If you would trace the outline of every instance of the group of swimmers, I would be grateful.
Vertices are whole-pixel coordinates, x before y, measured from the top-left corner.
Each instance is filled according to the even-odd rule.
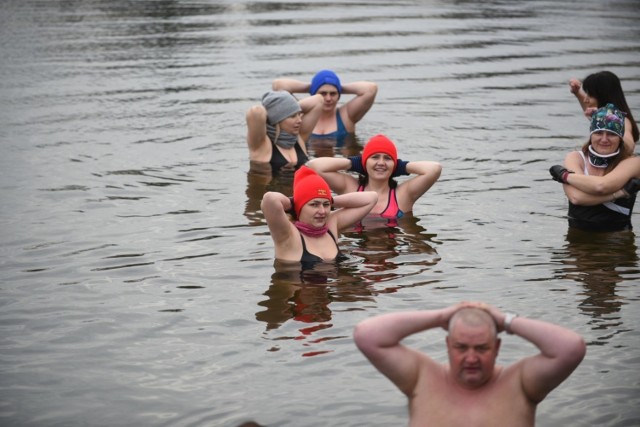
[[[342,85],[337,75],[329,70],[322,70],[308,83],[286,79],[274,80],[273,89],[265,94],[260,105],[252,107],[247,113],[248,139],[251,161],[270,163],[272,168],[288,168],[295,170],[292,196],[276,192],[265,192],[261,207],[275,245],[275,256],[277,260],[307,263],[335,261],[341,256],[337,241],[340,230],[356,225],[362,229],[365,219],[392,227],[440,177],[442,166],[434,161],[406,161],[399,158],[395,144],[386,135],[375,135],[365,145],[361,155],[346,157],[317,157],[310,160],[305,146],[311,136],[337,138],[355,132],[355,125],[373,105],[378,87],[369,81]],[[393,382],[409,399],[410,425],[513,425],[534,426],[536,406],[579,366],[586,352],[584,340],[576,333],[558,325],[505,312],[481,302],[465,302],[441,309],[386,314],[364,320],[357,325],[354,334],[356,345],[376,368]],[[569,227],[590,231],[609,232],[631,230],[631,215],[640,183],[640,157],[634,154],[638,128],[624,97],[619,79],[610,71],[589,75],[583,82],[570,79],[570,91],[576,96],[590,124],[589,137],[581,149],[568,153],[563,164],[550,167],[551,177],[562,184],[569,203]],[[425,354],[402,344],[402,340],[410,335],[434,328],[446,329],[448,363],[440,364]],[[504,367],[495,364],[501,343],[499,332],[517,335],[535,345],[540,352]],[[345,93],[357,95],[345,105],[337,107],[338,98]],[[307,92],[311,95],[299,101],[291,93]],[[405,175],[410,177],[397,184],[395,178]]]
[[[360,155],[348,157],[319,157],[309,160],[307,144],[310,137],[340,140],[354,133],[356,124],[372,106],[377,92],[377,84],[370,82],[358,82],[343,84],[332,70],[322,70],[315,75],[310,83],[289,79],[275,79],[272,90],[264,94],[261,104],[250,108],[247,114],[249,157],[254,162],[268,162],[273,170],[288,168],[295,170],[292,197],[276,192],[266,192],[260,205],[274,242],[276,260],[302,263],[335,261],[341,256],[336,242],[340,231],[353,226],[364,228],[363,221],[380,220],[384,225],[396,226],[396,220],[412,210],[415,202],[438,180],[442,169],[439,163],[431,161],[404,161],[398,158],[396,145],[385,135],[377,135],[371,138]],[[353,99],[338,107],[338,101],[342,94],[354,94]],[[310,95],[299,101],[291,94],[308,91]],[[394,178],[405,175],[411,177],[398,185]],[[358,178],[347,172],[358,172]]]
[[[333,261],[341,257],[337,242],[340,231],[350,227],[362,230],[364,223],[376,222],[393,227],[405,213],[411,212],[416,201],[436,183],[443,167],[435,161],[406,161],[399,158],[396,146],[387,136],[379,134],[369,139],[360,155],[345,157],[318,157],[310,159],[307,149],[310,138],[325,138],[337,141],[355,133],[356,123],[361,120],[374,103],[378,88],[375,83],[364,81],[343,84],[337,74],[330,70],[321,70],[309,82],[282,78],[273,81],[272,90],[264,94],[261,104],[251,107],[247,113],[248,134],[247,139],[251,162],[269,163],[273,170],[291,169],[295,171],[292,197],[277,192],[267,192],[262,199],[261,207],[275,245],[275,258],[285,262]],[[618,76],[608,71],[588,75],[583,82],[571,78],[569,85],[590,123],[589,138],[580,150],[568,153],[563,164],[549,168],[553,179],[562,183],[569,202],[569,226],[589,231],[619,231],[632,229],[631,217],[637,191],[640,187],[640,158],[634,154],[638,133],[638,127],[627,103]],[[344,93],[354,96],[343,105],[337,104]],[[299,100],[292,94],[306,92],[310,95]],[[399,183],[394,179],[400,176],[411,176]]]

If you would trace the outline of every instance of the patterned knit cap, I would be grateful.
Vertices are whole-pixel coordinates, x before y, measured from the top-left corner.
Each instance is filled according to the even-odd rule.
[[[606,131],[615,134],[622,138],[624,136],[625,128],[625,114],[614,105],[610,103],[605,106],[600,108],[593,113],[591,121],[590,130],[591,134],[600,131]]]

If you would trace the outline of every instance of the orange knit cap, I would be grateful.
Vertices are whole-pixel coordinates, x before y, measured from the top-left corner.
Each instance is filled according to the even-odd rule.
[[[366,163],[368,158],[372,155],[378,153],[383,153],[388,155],[393,158],[394,161],[397,167],[397,151],[395,146],[393,142],[385,136],[380,134],[374,136],[368,141],[363,150],[362,155],[362,166],[366,171]]]
[[[318,175],[315,171],[306,166],[303,166],[297,170],[294,176],[293,189],[294,208],[298,219],[303,206],[311,200],[317,198],[321,198],[330,200],[332,199],[330,187],[323,178]]]

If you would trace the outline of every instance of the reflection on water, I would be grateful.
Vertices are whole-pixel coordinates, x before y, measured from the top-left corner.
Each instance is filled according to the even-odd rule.
[[[276,260],[274,264],[275,271],[271,277],[271,285],[265,294],[269,299],[261,302],[257,305],[267,307],[267,310],[256,313],[256,318],[267,323],[267,329],[273,329],[290,319],[307,323],[314,322],[323,322],[331,320],[331,311],[328,305],[333,301],[341,301],[343,296],[348,300],[354,300],[360,297],[367,297],[372,295],[371,291],[366,286],[358,286],[353,283],[344,284],[351,281],[355,270],[352,266],[335,263],[317,263],[310,267],[305,268],[299,263],[289,263]],[[344,292],[347,287],[349,292]]]
[[[626,231],[607,233],[592,233],[569,227],[566,236],[566,244],[564,250],[553,254],[553,258],[562,264],[562,269],[556,271],[557,277],[570,279],[582,284],[584,289],[579,294],[585,298],[578,306],[585,315],[592,317],[591,325],[595,329],[606,329],[620,325],[619,313],[625,301],[616,294],[616,285],[624,281],[626,275],[638,273],[638,258],[634,232]]]
[[[339,263],[317,263],[312,266],[303,266],[299,263],[288,263],[275,260],[274,265],[275,271],[271,278],[271,283],[264,295],[268,298],[258,303],[258,306],[266,308],[256,313],[256,319],[267,324],[265,330],[270,331],[277,329],[289,320],[308,325],[298,328],[297,336],[270,338],[276,341],[284,339],[304,340],[307,347],[330,340],[340,338],[335,336],[312,339],[314,333],[329,329],[333,326],[330,322],[332,318],[331,303],[351,303],[372,300],[372,290],[362,283],[353,283],[355,268]],[[306,351],[301,356],[306,357],[329,353],[331,349],[330,350]],[[273,347],[271,351],[277,351],[278,347]]]
[[[345,240],[349,239],[347,249],[351,255],[361,260],[357,265],[359,278],[363,281],[374,284],[396,280],[400,278],[423,274],[433,268],[441,260],[435,247],[439,244],[434,233],[430,233],[419,224],[419,218],[409,212],[398,220],[397,226],[393,227],[386,226],[386,219],[375,218],[363,221],[365,232],[344,232]],[[392,292],[401,287],[408,286],[419,286],[424,284],[438,282],[434,278],[409,285],[397,285],[380,288],[376,287],[379,292]]]
[[[333,157],[337,156],[346,157],[358,155],[361,153],[363,146],[356,135],[348,134],[345,138],[326,137],[312,136],[307,144],[307,148],[310,158],[317,157]]]
[[[257,304],[267,309],[255,313],[257,320],[267,323],[267,330],[276,329],[289,320],[307,323],[322,323],[331,321],[331,311],[330,306],[331,302],[354,303],[373,301],[376,295],[397,292],[400,288],[421,286],[427,283],[437,283],[436,279],[400,284],[388,285],[384,283],[424,273],[437,264],[440,259],[435,248],[434,234],[429,234],[419,223],[419,219],[409,214],[400,220],[398,227],[379,227],[367,232],[348,232],[338,241],[342,252],[347,259],[338,263],[317,263],[312,266],[304,266],[299,263],[288,263],[275,260],[270,286],[264,294],[268,298]],[[331,328],[331,323],[304,329],[308,335],[317,328],[324,329]]]
[[[266,226],[266,222],[260,208],[261,201],[265,193],[269,191],[274,191],[289,195],[293,194],[293,187],[294,168],[284,168],[278,171],[272,171],[271,165],[267,163],[251,162],[249,170],[247,174],[246,199],[244,214],[249,221],[249,225],[254,226]]]

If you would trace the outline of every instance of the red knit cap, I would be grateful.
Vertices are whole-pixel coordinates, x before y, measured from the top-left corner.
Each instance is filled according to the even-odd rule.
[[[297,216],[299,217],[302,207],[311,200],[317,198],[321,198],[331,200],[331,191],[329,186],[323,178],[318,175],[315,171],[306,166],[302,166],[294,175],[293,190],[294,207]]]
[[[397,151],[395,146],[393,142],[385,136],[380,134],[374,136],[368,141],[363,150],[362,155],[362,166],[366,171],[366,163],[369,157],[377,153],[383,153],[389,155],[393,159],[395,164],[397,165]]]

